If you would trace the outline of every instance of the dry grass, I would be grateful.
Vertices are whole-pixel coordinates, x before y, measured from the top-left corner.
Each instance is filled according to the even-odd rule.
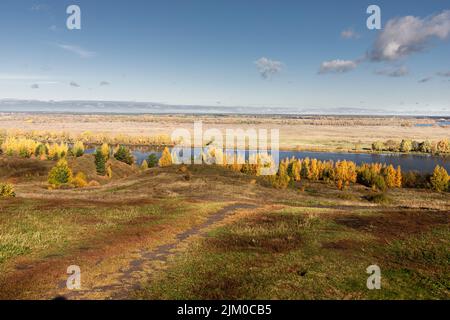
[[[286,149],[333,150],[350,151],[357,145],[361,148],[370,148],[371,143],[378,140],[399,140],[403,139],[430,140],[440,140],[450,135],[450,127],[418,127],[413,125],[419,123],[434,123],[434,119],[422,119],[395,117],[335,117],[329,116],[305,117],[243,116],[230,116],[132,115],[76,115],[0,114],[0,128],[13,131],[19,128],[24,132],[55,132],[65,136],[79,135],[86,132],[105,137],[117,136],[117,132],[130,137],[141,137],[170,136],[174,130],[181,127],[192,131],[194,121],[203,121],[205,131],[209,128],[216,128],[225,133],[225,129],[280,129],[280,147]]]

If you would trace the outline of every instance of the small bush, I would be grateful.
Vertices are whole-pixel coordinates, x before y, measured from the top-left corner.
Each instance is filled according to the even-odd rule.
[[[89,182],[88,185],[90,187],[96,187],[100,186],[100,183],[94,180],[93,180]]]
[[[0,183],[0,197],[15,197],[15,193],[13,185],[8,183]]]
[[[86,175],[82,172],[78,172],[75,177],[74,177],[72,181],[73,185],[77,188],[83,188],[87,186],[88,185]]]
[[[375,188],[381,191],[386,191],[387,187],[386,183],[383,177],[379,175],[377,175],[374,180],[374,183],[373,188]]]
[[[349,200],[354,201],[358,200],[358,197],[354,194],[347,192],[344,192],[337,194],[337,198],[344,200]]]
[[[371,194],[364,197],[367,200],[374,203],[383,204],[388,204],[392,201],[390,197],[388,197],[386,193],[378,193],[376,194]]]
[[[48,182],[49,184],[57,187],[64,184],[70,183],[72,179],[72,172],[68,165],[67,161],[64,159],[62,159],[58,161],[58,163],[51,170],[49,173],[48,178]]]
[[[281,175],[283,176],[277,175],[270,175],[268,176],[263,176],[263,184],[266,186],[272,187],[278,189],[285,189],[290,186],[291,178],[287,175]]]
[[[111,164],[109,162],[106,169],[106,176],[111,179],[113,175],[112,168]]]

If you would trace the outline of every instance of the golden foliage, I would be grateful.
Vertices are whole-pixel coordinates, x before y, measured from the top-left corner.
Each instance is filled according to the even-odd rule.
[[[162,154],[161,158],[160,158],[158,163],[160,167],[164,167],[171,166],[172,164],[172,157],[170,152],[168,148],[166,147],[165,147],[162,153]]]
[[[77,188],[83,188],[87,186],[88,185],[86,175],[82,172],[78,172],[72,180],[72,184]]]

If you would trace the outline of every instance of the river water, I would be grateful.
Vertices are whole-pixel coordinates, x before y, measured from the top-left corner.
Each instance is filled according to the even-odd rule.
[[[296,151],[279,151],[280,160],[293,157],[300,159],[309,157],[324,161],[331,160],[335,162],[341,160],[349,160],[354,162],[359,165],[363,163],[380,163],[391,164],[396,167],[400,165],[403,171],[418,171],[424,173],[432,173],[436,165],[443,166],[450,173],[450,157],[445,157],[429,155],[401,154],[386,154],[352,153],[322,152]],[[146,151],[136,149],[132,151],[138,165],[151,154],[155,154],[159,158],[161,155],[161,151],[157,150],[144,150]],[[193,153],[194,157],[198,157],[200,153],[200,149],[195,149]],[[96,149],[88,149],[85,153],[93,153]],[[246,158],[248,158],[249,152],[246,153]]]

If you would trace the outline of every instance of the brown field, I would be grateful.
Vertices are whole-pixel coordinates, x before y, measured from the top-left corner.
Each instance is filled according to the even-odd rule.
[[[38,114],[0,114],[0,129],[13,132],[18,130],[22,132],[38,131],[43,132],[56,132],[68,135],[78,135],[87,132],[109,136],[114,136],[121,134],[137,137],[148,136],[170,135],[176,128],[185,128],[192,131],[194,121],[202,121],[204,129],[216,128],[225,133],[225,129],[280,129],[280,148],[285,149],[316,150],[333,150],[348,151],[369,148],[374,141],[391,139],[399,141],[403,139],[428,140],[435,141],[450,137],[450,127],[435,126],[429,127],[418,127],[414,124],[433,124],[435,119],[402,117],[361,117],[307,116],[303,117],[253,116],[239,116],[141,115],[98,115]]]

